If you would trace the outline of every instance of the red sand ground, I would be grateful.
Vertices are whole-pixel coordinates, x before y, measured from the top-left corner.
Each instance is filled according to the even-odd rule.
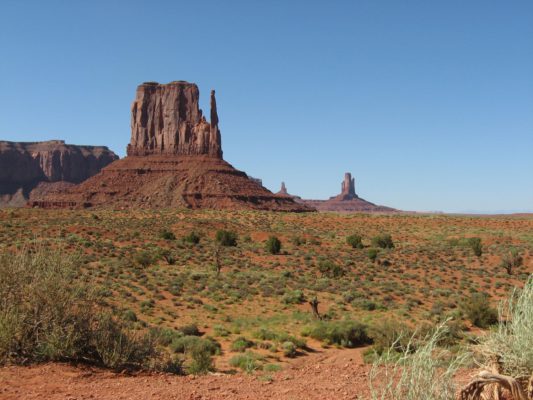
[[[282,371],[268,375],[272,380],[266,380],[267,374],[250,375],[240,374],[235,375],[215,374],[204,376],[178,376],[166,374],[147,374],[143,373],[133,376],[115,373],[85,366],[79,367],[63,364],[52,363],[27,367],[5,367],[0,370],[0,400],[29,399],[67,399],[71,400],[94,399],[126,399],[130,400],[153,399],[159,400],[166,399],[206,400],[225,399],[274,399],[278,400],[309,399],[324,399],[347,400],[368,398],[368,374],[370,366],[363,364],[361,356],[362,349],[321,349],[312,355],[297,360]],[[464,374],[459,379],[462,385],[468,380],[468,374]]]

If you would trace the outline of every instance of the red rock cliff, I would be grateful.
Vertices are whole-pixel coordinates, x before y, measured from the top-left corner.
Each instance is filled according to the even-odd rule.
[[[127,156],[165,155],[206,155],[222,159],[221,137],[218,125],[218,119],[215,96],[215,92],[211,90],[211,103],[210,124],[206,120],[199,106],[199,91],[197,85],[183,81],[175,81],[167,84],[159,84],[154,82],[144,83],[138,86],[135,99],[131,109],[131,139],[127,149]]]

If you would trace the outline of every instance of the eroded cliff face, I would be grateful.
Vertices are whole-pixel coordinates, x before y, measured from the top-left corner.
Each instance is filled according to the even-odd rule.
[[[215,92],[211,90],[211,110],[210,115],[211,121],[207,122],[199,106],[199,91],[196,84],[183,81],[176,81],[166,84],[159,84],[154,82],[144,83],[138,86],[135,99],[131,108],[131,139],[127,149],[127,156],[165,155],[205,155],[222,159],[221,137],[218,125],[218,118],[216,105]]]
[[[117,155],[104,146],[79,146],[66,144],[62,139],[42,142],[16,142],[0,141],[0,205],[6,205],[21,206],[29,197],[31,191],[41,183],[51,183],[58,182],[79,183],[94,175],[110,163],[118,159]]]
[[[239,209],[306,212],[314,210],[305,205],[297,203],[289,196],[277,196],[261,185],[260,180],[252,178],[223,160],[215,92],[211,90],[210,113],[210,122],[206,121],[199,107],[199,93],[197,85],[179,80],[168,84],[145,83],[138,86],[131,110],[131,139],[127,149],[128,156],[114,163],[86,181],[62,191],[36,196],[29,201],[30,206],[48,208],[112,207],[125,208],[170,208],[177,207],[223,209]]]

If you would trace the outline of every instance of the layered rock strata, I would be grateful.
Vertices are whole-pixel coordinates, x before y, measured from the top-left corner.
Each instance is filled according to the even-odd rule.
[[[210,122],[206,121],[199,107],[199,93],[197,85],[177,80],[168,84],[146,83],[139,86],[131,110],[131,139],[127,149],[128,156],[112,164],[90,179],[74,187],[30,201],[29,205],[36,207],[69,207],[73,208],[98,206],[122,208],[171,208],[176,207],[226,209],[248,209],[303,212],[314,209],[283,196],[277,196],[262,186],[260,182],[239,171],[222,159],[221,139],[215,92],[211,92]]]
[[[46,190],[45,186],[61,182],[51,186],[64,187],[81,182],[96,174],[104,167],[118,159],[117,155],[104,146],[82,146],[66,144],[62,139],[40,142],[18,142],[0,141],[0,205],[7,206],[23,206],[38,186],[40,190]]]

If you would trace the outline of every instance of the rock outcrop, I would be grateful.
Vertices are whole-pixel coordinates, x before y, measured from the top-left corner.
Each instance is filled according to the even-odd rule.
[[[45,186],[54,183],[62,182],[64,184],[52,186],[62,187],[81,182],[96,174],[104,167],[118,159],[117,155],[104,146],[82,146],[66,144],[61,139],[42,142],[16,142],[0,141],[0,206],[23,206],[37,187],[41,190],[46,190]]]
[[[131,141],[127,148],[127,156],[166,155],[206,155],[222,159],[221,137],[218,125],[218,118],[215,95],[215,90],[211,91],[211,122],[207,122],[199,106],[199,91],[197,85],[182,81],[178,81],[167,84],[160,84],[152,82],[142,84],[137,88],[136,97],[131,108]]]
[[[306,205],[297,203],[291,198],[276,195],[263,187],[259,180],[252,178],[238,170],[222,159],[221,139],[215,94],[211,91],[211,120],[207,123],[199,107],[199,91],[195,84],[179,81],[166,84],[146,83],[139,86],[132,106],[131,141],[127,148],[128,156],[112,164],[96,175],[81,184],[67,189],[60,193],[52,194],[31,200],[29,205],[40,207],[85,207],[100,206],[120,208],[140,207],[147,208],[163,208],[178,207],[224,209],[248,209],[301,212],[314,210]]]
[[[331,197],[327,200],[303,200],[303,203],[320,211],[353,212],[397,212],[398,210],[388,207],[377,205],[360,198],[355,191],[355,179],[351,177],[351,173],[347,172],[341,184],[341,192],[339,195]]]
[[[286,182],[282,182],[281,185],[280,191],[277,192],[276,195],[284,197],[292,198],[295,202],[302,203],[303,201],[301,197],[288,193],[285,183]]]

